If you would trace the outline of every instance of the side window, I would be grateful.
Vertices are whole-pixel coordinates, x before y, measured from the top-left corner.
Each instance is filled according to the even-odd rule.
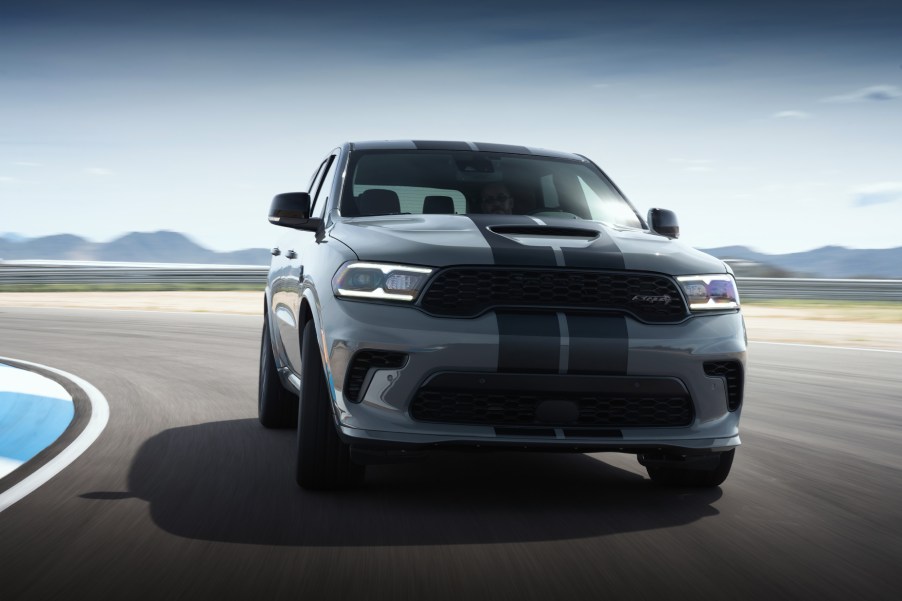
[[[315,192],[315,186],[317,186],[321,178],[323,170],[327,163],[327,160],[321,163],[317,170],[311,178],[309,182],[307,191],[312,197]]]
[[[324,176],[316,192],[311,209],[311,216],[322,217],[330,194],[332,189],[336,171],[337,157],[334,155],[328,158],[324,163],[326,171]]]

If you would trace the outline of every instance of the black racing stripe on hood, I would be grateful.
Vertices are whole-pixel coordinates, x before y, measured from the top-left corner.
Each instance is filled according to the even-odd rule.
[[[601,230],[598,237],[588,246],[584,248],[562,248],[564,262],[567,267],[579,268],[625,270],[625,262],[623,254],[611,237],[605,231]]]
[[[628,369],[629,339],[625,316],[607,315],[599,316],[567,314],[566,318],[569,337],[568,374],[597,374],[620,375],[626,374]]]
[[[557,266],[553,248],[537,246],[536,247],[523,245],[489,230],[493,226],[536,226],[535,220],[523,215],[475,214],[467,215],[475,224],[491,248],[495,265],[540,266]]]
[[[511,145],[492,143],[481,143],[477,142],[475,145],[479,151],[515,154],[533,154],[527,147],[523,146]]]
[[[558,373],[560,361],[560,341],[561,335],[558,317],[554,314],[530,314],[497,312],[497,317],[500,340],[499,345],[498,370],[502,372]]]
[[[412,140],[413,143],[418,150],[456,150],[471,151],[472,149],[470,145],[466,142],[446,141],[416,140]]]

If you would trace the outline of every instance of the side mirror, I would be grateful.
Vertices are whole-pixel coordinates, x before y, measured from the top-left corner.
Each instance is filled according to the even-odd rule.
[[[648,211],[647,221],[651,230],[657,233],[673,239],[679,238],[680,230],[677,217],[675,213],[669,210],[657,208],[653,208]]]
[[[298,229],[316,231],[322,223],[321,219],[310,217],[311,201],[310,195],[305,192],[290,192],[276,195],[272,201],[269,212],[269,222],[276,225]]]

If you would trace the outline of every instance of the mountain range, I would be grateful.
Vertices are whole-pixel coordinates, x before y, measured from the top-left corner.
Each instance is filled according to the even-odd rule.
[[[71,234],[65,234],[34,238],[27,238],[14,234],[0,234],[0,260],[58,260],[249,265],[268,265],[270,261],[269,249],[256,248],[225,252],[216,252],[202,247],[183,234],[170,231],[152,232],[132,232],[106,243],[96,243]],[[902,279],[902,247],[887,249],[853,249],[836,246],[828,246],[803,252],[784,254],[765,254],[743,246],[729,246],[701,250],[729,262],[739,276],[846,278],[873,278]]]
[[[728,262],[732,265],[737,275],[776,277],[853,278],[894,279],[902,279],[902,247],[886,249],[854,249],[838,246],[826,246],[808,251],[777,255],[760,253],[744,246],[730,246],[701,250]]]
[[[269,265],[271,253],[266,249],[248,249],[229,252],[216,252],[202,247],[183,234],[169,231],[133,232],[105,243],[92,242],[75,235],[65,234],[34,238],[11,237],[7,234],[0,235],[0,260],[47,260],[136,262],[246,265]]]

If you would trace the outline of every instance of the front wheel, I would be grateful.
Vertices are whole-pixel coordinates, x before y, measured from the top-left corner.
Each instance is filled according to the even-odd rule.
[[[298,402],[296,395],[282,387],[277,370],[269,328],[268,318],[264,315],[263,334],[262,332],[258,386],[258,417],[261,424],[267,428],[289,428],[295,426],[297,422]]]
[[[716,460],[712,462],[710,466],[689,468],[675,464],[671,466],[663,465],[646,465],[646,469],[652,482],[658,485],[668,486],[713,487],[722,484],[729,475],[735,454],[735,448],[725,452],[718,453]]]
[[[365,467],[350,460],[350,446],[340,440],[337,432],[314,323],[311,319],[304,328],[302,340],[301,369],[301,389],[299,402],[297,448],[296,478],[298,485],[306,489],[319,490],[350,487],[363,481]]]

